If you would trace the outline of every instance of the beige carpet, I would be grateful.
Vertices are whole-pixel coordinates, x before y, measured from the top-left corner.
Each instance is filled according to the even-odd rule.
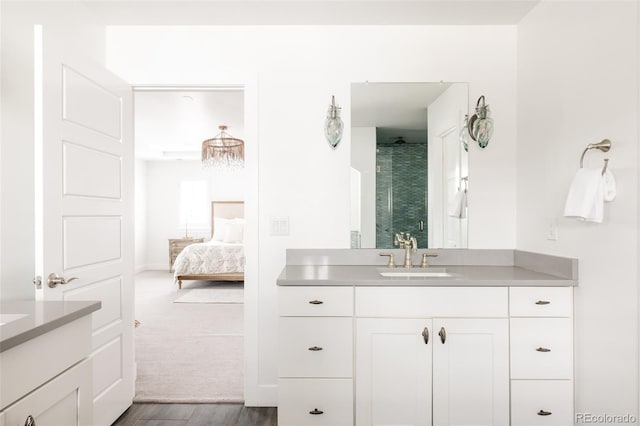
[[[242,288],[242,283],[235,284],[193,281],[185,282],[180,292],[174,284],[172,274],[160,271],[147,271],[136,275],[136,318],[141,324],[135,329],[137,374],[135,402],[243,402],[243,303],[172,303],[177,299],[185,295],[184,291],[221,291],[225,293]]]

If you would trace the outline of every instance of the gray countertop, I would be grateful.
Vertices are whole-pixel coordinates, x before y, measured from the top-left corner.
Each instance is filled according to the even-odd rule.
[[[9,301],[0,303],[0,323],[5,323],[0,326],[0,353],[7,350],[91,313],[101,308],[101,302],[97,301]]]
[[[479,286],[577,286],[577,280],[535,271],[517,266],[498,266],[492,265],[486,266],[436,265],[433,269],[440,269],[444,268],[452,277],[382,277],[379,272],[380,265],[375,266],[363,265],[287,265],[278,278],[277,284],[281,286],[315,286],[319,285],[334,286],[466,286],[470,287]],[[395,269],[401,271],[405,268],[399,267]]]

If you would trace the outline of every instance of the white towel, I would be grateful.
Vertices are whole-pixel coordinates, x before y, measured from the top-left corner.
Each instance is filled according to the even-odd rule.
[[[579,220],[601,223],[603,219],[603,205],[604,201],[611,201],[615,196],[615,181],[612,173],[608,169],[603,177],[601,169],[594,169],[580,168],[573,179],[565,205],[564,216],[569,217],[573,217]]]
[[[467,197],[466,190],[459,190],[454,197],[450,202],[448,208],[448,215],[451,217],[458,218],[462,219],[466,217]]]

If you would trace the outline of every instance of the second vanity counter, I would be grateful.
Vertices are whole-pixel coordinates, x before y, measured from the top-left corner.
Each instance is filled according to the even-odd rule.
[[[490,286],[577,286],[577,280],[557,276],[513,266],[461,266],[439,265],[433,269],[443,269],[452,276],[446,277],[386,277],[381,275],[379,270],[384,269],[380,266],[344,265],[287,265],[279,277],[277,283],[282,286],[326,285],[331,286],[458,286],[472,287],[477,286],[483,287]],[[402,266],[394,268],[399,272],[405,271]]]
[[[444,270],[450,276],[444,277],[397,276],[391,277],[381,275],[380,271],[397,271],[398,273],[416,271],[399,265],[392,269],[385,268],[385,260],[378,255],[385,250],[362,249],[358,250],[293,250],[288,253],[287,264],[277,280],[277,285],[286,286],[326,285],[331,286],[446,286],[482,287],[491,286],[527,287],[536,286],[555,287],[578,286],[577,260],[573,259],[512,250],[427,250],[439,256],[430,262],[432,270]],[[396,262],[402,259],[403,250],[390,250],[395,253]]]

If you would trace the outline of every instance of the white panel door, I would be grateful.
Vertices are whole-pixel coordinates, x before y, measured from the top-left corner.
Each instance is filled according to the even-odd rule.
[[[508,319],[434,319],[433,368],[433,426],[509,426],[509,362]]]
[[[427,426],[431,425],[431,410],[432,392],[431,373],[433,337],[431,319],[392,319],[358,318],[356,325],[357,329],[356,348],[356,386],[355,390],[356,404],[356,425],[402,425]]]
[[[134,391],[133,318],[133,163],[132,96],[131,87],[98,65],[87,60],[81,49],[69,42],[83,34],[77,29],[44,26],[43,30],[42,69],[42,183],[42,240],[38,244],[38,273],[43,276],[43,284],[38,296],[47,300],[100,300],[103,308],[92,315],[93,388],[94,416],[91,425],[110,425],[132,402]],[[69,282],[49,287],[47,277],[54,272]]]

